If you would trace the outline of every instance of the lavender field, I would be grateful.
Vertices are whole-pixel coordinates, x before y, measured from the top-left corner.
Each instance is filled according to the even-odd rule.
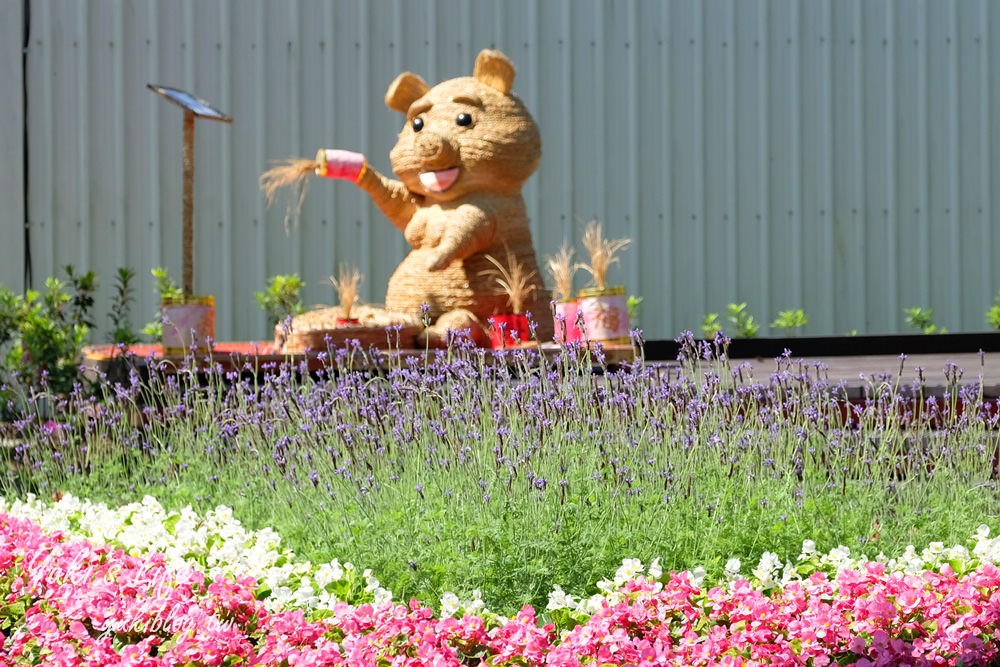
[[[703,344],[684,334],[680,363],[666,367],[641,362],[613,370],[602,366],[601,356],[574,347],[545,355],[529,350],[507,351],[498,358],[460,342],[423,362],[354,349],[329,350],[327,371],[312,374],[290,364],[276,365],[265,373],[152,369],[148,378],[83,387],[17,423],[0,490],[6,497],[75,495],[119,506],[151,494],[168,509],[229,507],[248,528],[275,528],[294,551],[314,561],[354,561],[372,569],[397,599],[435,600],[450,591],[468,595],[477,589],[496,611],[513,613],[527,602],[544,607],[553,585],[586,592],[628,557],[661,562],[664,571],[700,567],[720,575],[732,557],[756,563],[766,551],[793,558],[808,539],[823,551],[842,545],[859,554],[897,553],[910,544],[958,543],[999,516],[997,412],[974,382],[923,402],[920,387],[872,383],[864,402],[846,406],[844,389],[826,381],[823,366],[783,357],[776,373],[756,378],[751,364],[727,361],[725,339]]]

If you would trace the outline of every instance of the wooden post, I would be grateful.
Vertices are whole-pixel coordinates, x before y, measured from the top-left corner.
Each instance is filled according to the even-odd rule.
[[[193,209],[194,170],[194,154],[195,112],[185,109],[183,124],[183,151],[182,155],[183,171],[183,193],[182,212],[183,228],[182,232],[183,268],[183,292],[186,297],[194,294],[193,275],[194,252]]]

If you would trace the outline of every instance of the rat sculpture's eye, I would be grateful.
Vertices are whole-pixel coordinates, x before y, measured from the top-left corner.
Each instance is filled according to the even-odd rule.
[[[469,126],[472,124],[473,120],[471,115],[463,112],[459,114],[456,118],[456,124],[460,126]]]
[[[417,117],[412,120],[411,125],[415,132],[419,132],[423,129],[424,125],[424,121],[421,117]]]

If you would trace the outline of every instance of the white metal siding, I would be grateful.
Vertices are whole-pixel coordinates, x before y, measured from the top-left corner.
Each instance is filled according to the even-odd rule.
[[[196,130],[196,291],[216,295],[219,339],[255,339],[269,336],[253,295],[274,274],[298,272],[307,283],[306,302],[331,303],[327,279],[342,261],[358,264],[366,275],[363,298],[378,303],[393,269],[406,251],[405,241],[358,190],[346,183],[312,182],[298,228],[283,229],[283,203],[267,211],[256,181],[272,160],[313,154],[321,146],[360,150],[383,172],[402,119],[382,104],[385,87],[403,69],[419,73],[430,83],[469,73],[480,48],[500,47],[518,67],[513,91],[524,99],[543,129],[543,165],[525,188],[538,254],[552,253],[593,217],[602,221],[609,235],[634,239],[611,276],[644,298],[641,323],[649,338],[669,338],[731,302],[744,301],[765,325],[779,310],[802,307],[810,314],[809,334],[902,331],[904,306],[934,307],[938,322],[953,331],[986,329],[982,316],[1000,287],[992,194],[999,186],[1000,133],[997,129],[1000,3],[978,0],[864,2],[860,0],[555,0],[437,1],[99,0],[92,2],[30,2],[28,81],[30,171],[28,209],[36,285],[68,263],[101,272],[105,305],[116,266],[136,268],[140,300],[133,319],[145,322],[156,308],[150,269],[163,264],[180,279],[182,112],[144,88],[150,82],[173,85],[204,97],[234,118],[231,126],[200,120]],[[19,285],[20,245],[0,243],[0,280]],[[20,43],[19,2],[1,8],[5,51]],[[3,167],[3,201],[19,202],[18,160]],[[20,69],[5,58],[0,80],[6,90],[19,90]],[[23,213],[15,206],[5,212],[4,231],[19,229]],[[18,116],[20,101],[3,98],[4,118]],[[19,133],[4,127],[0,140],[19,147]]]

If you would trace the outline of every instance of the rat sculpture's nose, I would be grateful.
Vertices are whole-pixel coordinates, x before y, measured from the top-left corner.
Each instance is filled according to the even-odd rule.
[[[454,165],[457,161],[457,151],[449,141],[440,135],[425,131],[414,136],[414,151],[424,162],[426,167],[433,168],[440,168]]]

